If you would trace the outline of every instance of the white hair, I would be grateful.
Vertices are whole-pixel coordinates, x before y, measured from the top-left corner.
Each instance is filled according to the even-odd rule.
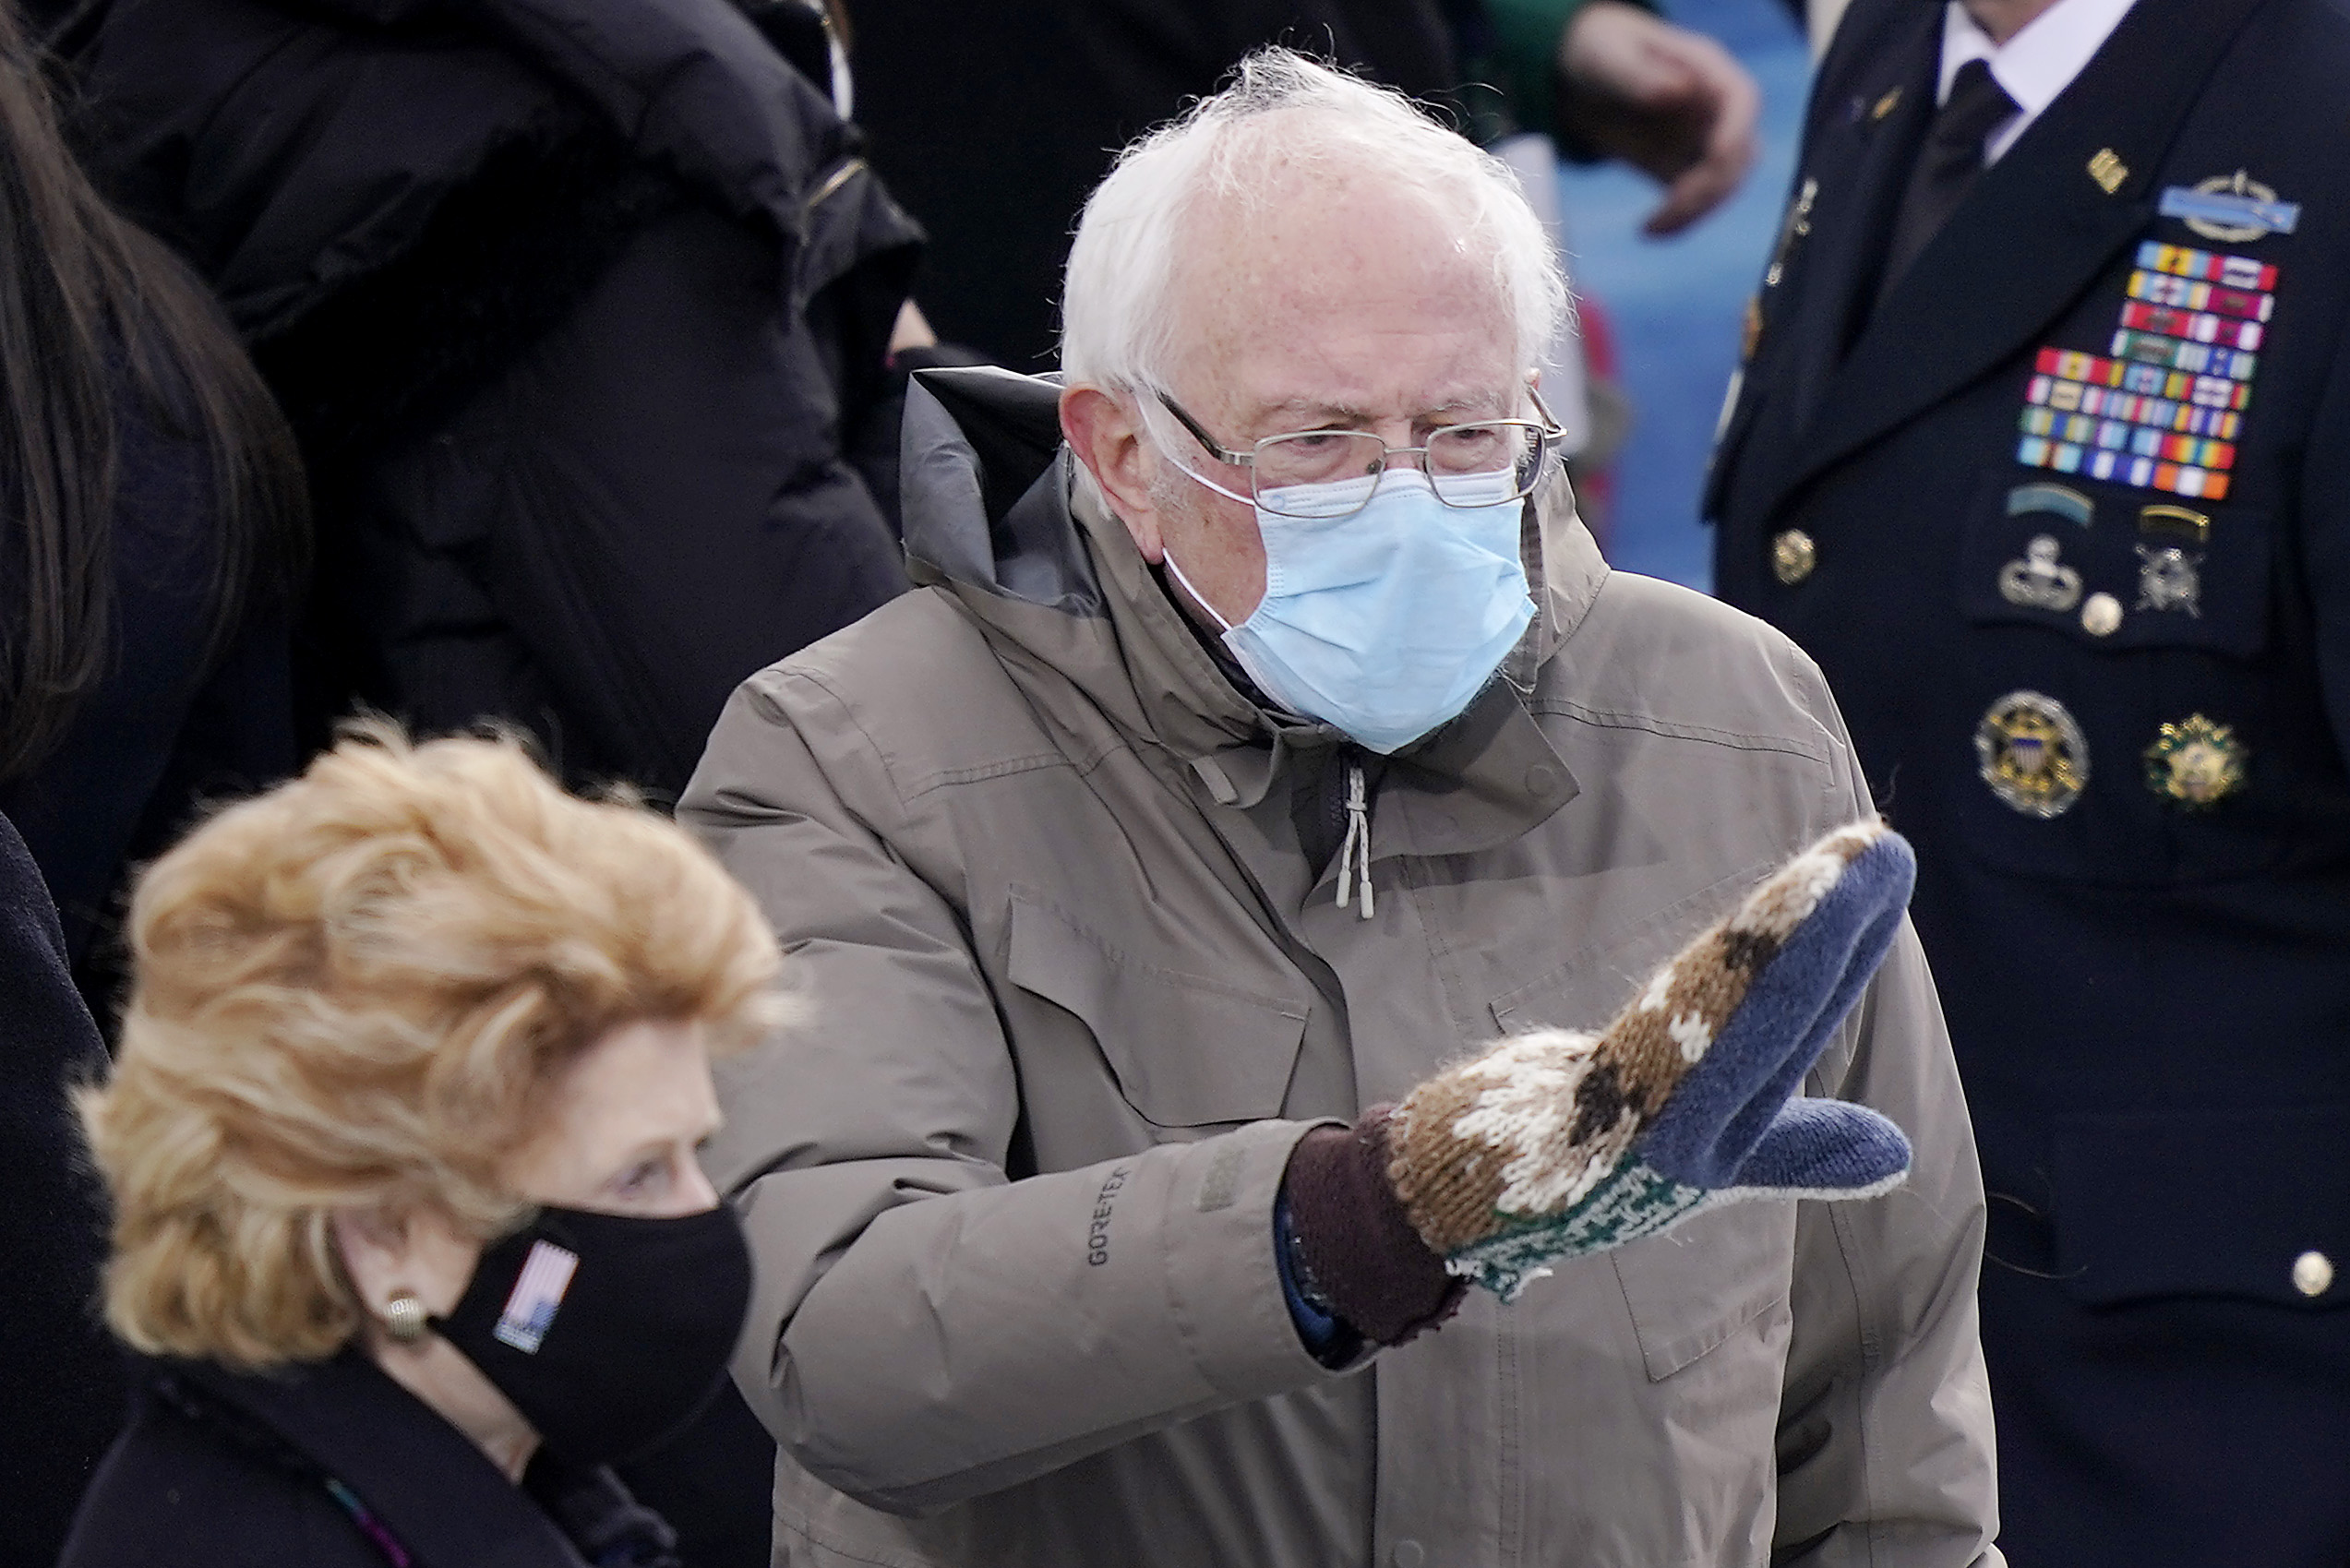
[[[1548,352],[1567,305],[1564,275],[1548,233],[1506,166],[1439,123],[1407,97],[1282,48],[1264,48],[1243,59],[1230,86],[1128,147],[1087,202],[1075,234],[1064,281],[1061,366],[1068,382],[1127,391],[1160,387],[1182,325],[1174,319],[1172,272],[1187,214],[1204,193],[1246,203],[1269,197],[1284,179],[1299,173],[1359,171],[1425,195],[1457,216],[1459,242],[1470,255],[1483,254],[1516,324],[1517,364],[1534,366]]]

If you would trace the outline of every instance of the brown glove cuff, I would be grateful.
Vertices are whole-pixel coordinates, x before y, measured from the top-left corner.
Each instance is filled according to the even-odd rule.
[[[1421,1240],[1388,1179],[1387,1106],[1367,1111],[1350,1129],[1319,1128],[1310,1132],[1295,1146],[1285,1175],[1284,1191],[1297,1244],[1295,1260],[1306,1271],[1308,1291],[1365,1338],[1383,1346],[1397,1346],[1447,1320],[1458,1308],[1468,1282],[1447,1273],[1442,1259]]]

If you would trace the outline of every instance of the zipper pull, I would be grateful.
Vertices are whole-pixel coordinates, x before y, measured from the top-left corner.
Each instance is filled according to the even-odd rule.
[[[1361,893],[1361,919],[1373,919],[1374,895],[1371,871],[1369,808],[1363,770],[1359,763],[1349,763],[1347,803],[1348,824],[1341,850],[1337,904],[1341,908],[1348,907],[1357,883]]]

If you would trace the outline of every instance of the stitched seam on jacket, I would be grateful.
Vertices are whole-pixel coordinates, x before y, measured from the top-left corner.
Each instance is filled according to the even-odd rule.
[[[1792,1302],[1792,1287],[1760,1294],[1728,1314],[1709,1320],[1696,1331],[1675,1336],[1652,1318],[1645,1322],[1631,1285],[1624,1276],[1621,1259],[1610,1259],[1620,1290],[1634,1326],[1643,1360],[1643,1369],[1651,1383],[1661,1382],[1685,1371],[1728,1342],[1740,1330],[1775,1306]],[[1657,1371],[1659,1361],[1672,1362],[1667,1371]],[[1648,1340],[1653,1336],[1659,1342],[1652,1353]]]
[[[873,1564],[877,1568],[930,1568],[931,1561],[926,1557],[910,1557],[892,1551],[882,1556],[869,1555],[866,1548],[850,1546],[840,1540],[818,1536],[810,1522],[777,1513],[774,1519],[776,1526],[790,1532],[808,1543],[811,1549],[860,1563]]]
[[[1082,777],[1091,776],[1109,757],[1133,748],[1120,741],[1111,741],[1087,755],[1073,755],[1060,750],[1029,754],[966,767],[939,770],[922,777],[907,793],[908,799],[951,785],[977,782],[1059,766],[1070,768]]]
[[[1560,698],[1540,698],[1529,702],[1529,712],[1567,717],[1600,727],[1638,730],[1666,737],[1721,746],[1743,750],[1759,750],[1786,754],[1824,765],[1828,761],[1823,748],[1796,737],[1746,733],[1664,719],[1649,714],[1598,709]]]
[[[982,781],[1059,766],[1074,767],[1073,760],[1057,750],[1004,759],[992,762],[935,771],[924,776],[909,787],[907,795],[910,799],[947,785]]]
[[[822,694],[855,731],[890,784],[902,812],[908,796],[898,782],[885,748],[881,747],[839,691],[819,676],[806,670],[785,669],[778,672],[781,680],[802,682]],[[787,707],[774,692],[761,690],[759,696],[773,708],[775,722],[797,731]],[[800,740],[829,783],[834,771],[825,753],[800,732]]]
[[[1016,881],[1009,885],[1014,910],[1025,903],[1049,914],[1071,933],[1095,949],[1111,964],[1124,966],[1181,989],[1193,990],[1261,1006],[1286,1018],[1303,1023],[1309,1014],[1294,997],[1280,997],[1252,991],[1216,978],[1165,967],[1136,956],[1113,944],[1073,916],[1037,889]]]

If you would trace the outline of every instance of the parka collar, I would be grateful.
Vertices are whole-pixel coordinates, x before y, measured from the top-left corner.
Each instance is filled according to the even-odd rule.
[[[1076,476],[1074,461],[1059,440],[1056,382],[986,368],[919,372],[908,403],[905,447],[906,547],[916,581],[945,584],[997,640],[1074,682],[1116,724],[1172,752],[1221,803],[1249,808],[1269,795],[1295,758],[1346,743],[1337,729],[1265,710],[1238,689],[1201,643],[1141,557],[1127,529]],[[1553,468],[1525,509],[1520,543],[1538,612],[1498,676],[1459,717],[1392,760],[1390,774],[1416,787],[1383,793],[1374,853],[1469,853],[1518,838],[1576,795],[1573,774],[1525,707],[1541,666],[1558,653],[1594,602],[1609,570],[1578,517],[1564,470]]]

